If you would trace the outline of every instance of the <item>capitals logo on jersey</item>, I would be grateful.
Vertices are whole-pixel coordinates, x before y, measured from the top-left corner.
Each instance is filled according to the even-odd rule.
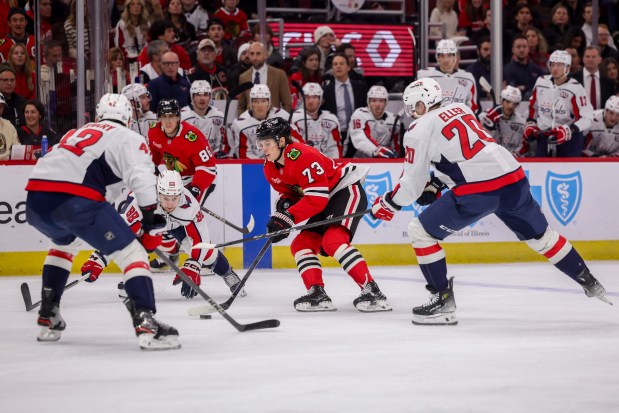
[[[364,184],[364,188],[368,198],[368,205],[373,205],[376,199],[382,195],[387,191],[393,189],[390,171],[380,174],[376,175],[367,175]],[[379,226],[382,221],[377,219],[373,219],[368,213],[363,218],[371,228],[375,228]]]
[[[575,216],[579,208],[582,195],[582,179],[579,171],[569,174],[562,175],[549,171],[546,178],[546,193],[548,202],[551,210],[556,219],[565,226],[571,222]]]

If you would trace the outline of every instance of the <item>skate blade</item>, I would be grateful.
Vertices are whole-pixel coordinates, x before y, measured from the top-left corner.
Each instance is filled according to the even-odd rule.
[[[392,311],[392,307],[385,301],[377,301],[373,302],[369,301],[365,301],[359,303],[355,306],[358,311],[363,312],[381,312]]]
[[[37,339],[38,342],[53,342],[58,341],[61,337],[61,330],[54,330],[47,327],[42,327]]]
[[[438,315],[432,316],[418,316],[413,314],[412,324],[417,325],[457,325],[458,323],[455,313],[443,313]]]
[[[300,303],[295,305],[295,309],[300,312],[318,312],[335,311],[338,309],[330,302],[323,302],[318,305],[314,306],[308,303]]]
[[[607,295],[603,295],[601,296],[597,296],[597,298],[605,303],[606,303],[612,306],[615,305],[605,296]]]
[[[178,340],[178,336],[168,336],[163,340],[159,339],[155,339],[152,334],[141,334],[138,339],[140,348],[145,351],[154,351],[173,350],[181,348],[181,344]]]

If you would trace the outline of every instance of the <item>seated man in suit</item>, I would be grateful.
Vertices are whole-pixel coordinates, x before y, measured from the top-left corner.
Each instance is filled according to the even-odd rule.
[[[363,82],[352,80],[349,76],[350,67],[348,59],[344,54],[336,53],[332,59],[333,80],[327,80],[323,86],[324,92],[324,98],[322,109],[335,114],[338,118],[340,125],[340,131],[343,138],[343,152],[345,157],[351,157],[355,150],[353,146],[349,144],[348,133],[348,128],[353,112],[357,109],[366,105],[367,95],[367,85]]]
[[[602,60],[599,47],[597,46],[588,46],[585,50],[583,57],[584,68],[573,75],[574,79],[584,86],[588,100],[591,102],[594,110],[600,109],[604,108],[605,104],[609,97],[615,93],[614,85],[611,79],[601,74],[599,70],[599,66]]]
[[[250,82],[257,84],[267,85],[271,93],[271,105],[275,108],[281,108],[290,113],[292,109],[292,99],[287,76],[284,71],[266,64],[267,54],[266,48],[264,44],[260,42],[254,42],[249,47],[248,51],[251,61],[252,67],[240,75],[239,80],[239,84]],[[237,111],[238,116],[248,109],[248,103],[249,91],[247,91],[240,96]]]

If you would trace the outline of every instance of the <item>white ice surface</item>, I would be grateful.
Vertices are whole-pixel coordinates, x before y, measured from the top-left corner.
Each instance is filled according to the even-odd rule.
[[[239,333],[218,314],[208,321],[189,317],[186,309],[205,303],[200,297],[186,301],[172,284],[172,274],[154,275],[159,319],[180,329],[182,350],[162,352],[139,351],[127,311],[116,296],[117,274],[105,274],[94,284],[82,283],[64,293],[61,310],[68,326],[59,343],[37,343],[36,311],[25,312],[19,287],[24,280],[30,285],[34,302],[39,299],[40,277],[0,277],[0,412],[184,412],[619,412],[619,262],[592,262],[592,271],[608,290],[615,307],[586,297],[579,286],[549,264],[475,265],[450,266],[450,276],[454,276],[459,325],[452,327],[412,326],[411,308],[428,300],[418,267],[376,267],[372,272],[395,310],[389,313],[362,314],[351,305],[359,290],[340,269],[326,269],[326,290],[339,310],[332,313],[297,313],[291,302],[305,292],[299,276],[292,270],[259,270],[248,279],[246,298],[237,298],[228,313],[242,324],[276,317],[282,324],[276,329]],[[202,286],[220,303],[230,296],[222,279],[205,277]]]

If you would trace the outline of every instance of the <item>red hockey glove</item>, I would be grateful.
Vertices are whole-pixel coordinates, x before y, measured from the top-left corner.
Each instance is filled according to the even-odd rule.
[[[107,266],[107,262],[103,255],[98,251],[94,251],[90,256],[88,260],[84,263],[81,269],[82,276],[90,274],[89,278],[86,278],[84,281],[91,283],[97,280],[105,267]]]
[[[374,152],[372,157],[379,158],[395,158],[396,156],[395,152],[392,150],[386,147],[380,146],[378,146]]]
[[[442,193],[441,191],[447,187],[447,186],[440,181],[436,176],[432,176],[430,181],[427,183],[425,188],[421,195],[416,201],[417,204],[423,206],[429,205],[441,197]]]
[[[200,286],[201,282],[200,272],[201,268],[199,262],[193,259],[187,259],[184,263],[181,269],[183,273],[189,277],[197,286]],[[181,289],[181,295],[188,299],[195,297],[198,293],[190,285],[183,281]]]
[[[490,130],[496,130],[496,123],[501,119],[502,115],[502,106],[497,106],[490,109],[480,117],[484,126],[485,127]]]
[[[399,211],[402,207],[396,204],[392,200],[392,192],[386,192],[382,197],[378,197],[375,201],[372,208],[371,214],[374,219],[379,219],[389,221],[393,218],[395,212]]]
[[[142,224],[142,228],[144,232],[140,240],[146,251],[151,252],[162,243],[162,234],[167,222],[165,218],[162,214],[156,214],[155,211],[157,206],[154,204],[149,206],[140,208],[143,215]]]
[[[294,224],[294,219],[292,215],[286,211],[282,212],[276,212],[270,219],[267,223],[267,232],[271,233],[291,228]],[[272,242],[276,243],[288,237],[289,236],[289,232],[282,234],[272,237]]]
[[[539,134],[540,130],[538,127],[536,122],[532,120],[530,120],[526,123],[523,134],[526,141],[529,142],[533,142],[534,140],[539,138]]]
[[[559,145],[571,140],[573,133],[578,133],[578,129],[575,125],[570,126],[562,125],[551,129],[545,132],[549,144],[555,144]]]

